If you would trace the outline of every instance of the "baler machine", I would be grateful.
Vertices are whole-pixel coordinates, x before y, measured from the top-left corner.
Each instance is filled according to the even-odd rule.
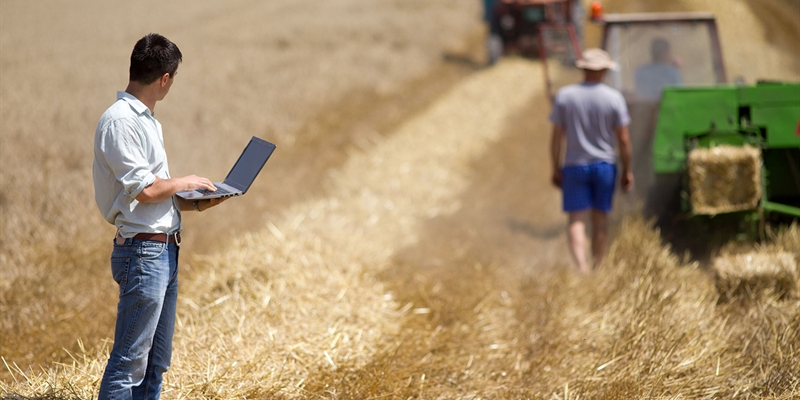
[[[675,87],[664,89],[658,114],[653,145],[653,166],[655,181],[647,200],[648,208],[667,210],[677,205],[683,217],[725,218],[739,220],[740,230],[747,230],[748,222],[750,233],[763,232],[763,222],[772,218],[800,219],[800,83],[759,82],[755,85],[682,88]]]

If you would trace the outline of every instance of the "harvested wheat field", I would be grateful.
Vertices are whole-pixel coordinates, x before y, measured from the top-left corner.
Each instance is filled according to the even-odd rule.
[[[157,106],[174,177],[192,173],[219,180],[252,134],[279,145],[250,192],[202,215],[186,214],[180,269],[180,294],[172,364],[164,385],[164,399],[462,399],[799,398],[800,382],[800,225],[781,227],[761,244],[724,246],[708,266],[671,251],[657,231],[636,214],[636,198],[617,197],[611,249],[599,270],[585,277],[576,273],[570,263],[559,193],[549,185],[549,107],[538,61],[510,58],[485,69],[480,1],[228,1],[137,2],[136,6],[75,2],[4,0],[0,4],[0,189],[0,394],[6,399],[92,399],[97,390],[113,334],[117,292],[107,264],[114,232],[95,209],[91,179],[92,141],[96,120],[127,82],[127,63],[133,43],[147,32],[160,32],[178,44],[185,58],[169,96]],[[793,0],[616,1],[604,1],[607,12],[707,10],[717,14],[729,76],[800,81],[800,2]],[[597,27],[587,27],[587,43],[597,43]]]

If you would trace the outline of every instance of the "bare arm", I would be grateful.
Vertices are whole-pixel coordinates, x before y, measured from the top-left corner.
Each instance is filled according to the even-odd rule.
[[[560,188],[562,179],[560,166],[561,164],[561,160],[562,147],[564,139],[564,131],[563,127],[557,125],[553,125],[551,144],[551,152],[552,174],[551,180],[554,185]]]
[[[620,179],[622,190],[629,191],[634,187],[634,179],[631,166],[632,154],[632,149],[628,130],[628,126],[622,126],[615,129],[620,155],[620,159],[623,170]]]
[[[199,177],[195,175],[191,175],[179,178],[163,179],[156,177],[155,181],[150,185],[146,187],[136,196],[136,200],[142,203],[154,203],[163,201],[170,198],[180,191],[186,190],[205,189],[215,191],[216,189],[212,182],[206,178]]]

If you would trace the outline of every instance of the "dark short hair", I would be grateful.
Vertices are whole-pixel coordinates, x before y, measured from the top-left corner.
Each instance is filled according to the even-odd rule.
[[[129,79],[144,84],[149,84],[155,81],[166,73],[173,77],[177,71],[178,66],[182,60],[182,54],[176,45],[168,39],[161,35],[155,33],[151,33],[140,39],[135,45],[130,60]]]
[[[658,37],[653,40],[651,44],[651,55],[654,60],[659,60],[670,51],[670,45],[668,41],[664,38]]]

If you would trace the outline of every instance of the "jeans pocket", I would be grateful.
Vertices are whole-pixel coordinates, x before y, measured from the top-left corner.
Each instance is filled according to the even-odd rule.
[[[128,279],[131,262],[131,257],[116,257],[112,256],[111,261],[111,266],[113,278],[119,285],[121,292],[126,287]]]
[[[165,243],[153,241],[143,241],[138,248],[138,256],[143,260],[150,260],[155,259],[161,256],[167,248],[167,244]]]

